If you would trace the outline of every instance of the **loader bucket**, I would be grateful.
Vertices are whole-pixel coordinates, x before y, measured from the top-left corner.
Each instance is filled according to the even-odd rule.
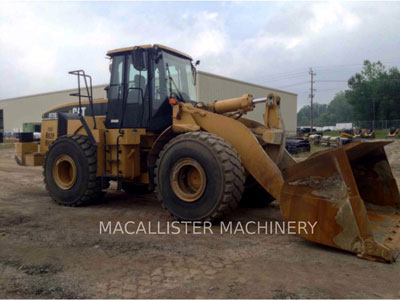
[[[298,234],[308,240],[356,253],[360,257],[371,260],[393,262],[398,257],[400,242],[400,199],[399,192],[383,147],[391,142],[356,142],[336,149],[332,149],[316,153],[307,159],[288,168],[280,197],[280,205],[282,214],[286,221],[294,221]],[[302,230],[299,224],[304,222],[309,222],[316,225],[313,232]]]

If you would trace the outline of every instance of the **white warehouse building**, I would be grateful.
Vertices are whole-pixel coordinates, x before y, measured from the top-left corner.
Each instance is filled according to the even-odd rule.
[[[289,92],[233,79],[201,71],[198,71],[196,89],[198,100],[208,102],[242,96],[244,94],[252,94],[254,98],[266,97],[271,92],[277,93],[281,98],[281,107],[282,117],[285,124],[285,129],[289,135],[295,134],[297,123],[297,94]],[[69,96],[70,93],[75,93],[77,89],[70,89],[20,97],[0,100],[0,131],[9,132],[17,132],[22,131],[22,124],[28,122],[41,122],[42,113],[57,106],[71,102],[76,102],[78,98]],[[244,116],[259,122],[263,124],[263,113],[265,110],[265,105],[259,104],[256,109]],[[104,89],[108,84],[93,86],[93,99],[99,99],[106,98],[106,93]]]

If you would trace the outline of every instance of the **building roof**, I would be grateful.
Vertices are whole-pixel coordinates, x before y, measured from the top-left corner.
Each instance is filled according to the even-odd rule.
[[[106,55],[111,56],[115,54],[120,53],[126,52],[134,50],[138,48],[143,48],[145,49],[158,47],[159,48],[172,52],[192,60],[192,57],[187,54],[180,51],[163,45],[157,44],[152,45],[150,44],[146,44],[148,45],[143,45],[128,47],[120,48],[108,51]]]

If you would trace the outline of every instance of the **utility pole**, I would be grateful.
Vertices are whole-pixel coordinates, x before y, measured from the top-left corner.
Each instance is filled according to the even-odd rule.
[[[311,81],[310,96],[309,94],[310,100],[310,133],[312,133],[313,129],[313,105],[314,91],[316,91],[317,90],[313,88],[313,84],[316,82],[313,79],[313,78],[316,74],[317,73],[313,72],[312,68],[310,68],[309,73],[311,77]]]
[[[372,129],[375,129],[375,98],[372,98],[373,102],[373,116]]]

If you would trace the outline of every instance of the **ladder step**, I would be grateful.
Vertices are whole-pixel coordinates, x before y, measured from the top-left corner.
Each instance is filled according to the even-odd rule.
[[[108,149],[105,149],[106,154],[107,153],[111,153],[112,152]],[[122,153],[121,149],[120,151],[119,149],[118,153]]]
[[[113,159],[106,159],[106,162],[116,162],[119,160]]]

